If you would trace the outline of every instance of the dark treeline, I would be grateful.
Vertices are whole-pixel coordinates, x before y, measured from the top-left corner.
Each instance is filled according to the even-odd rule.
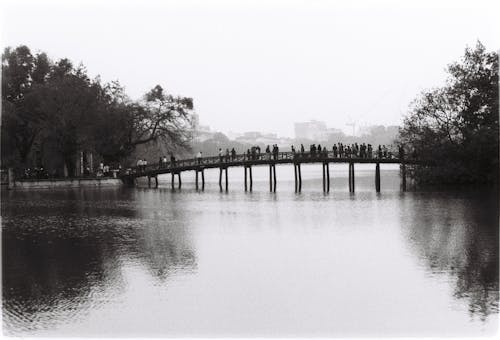
[[[433,161],[436,165],[430,167],[420,166],[415,168],[412,175],[418,182],[427,183],[460,184],[485,183],[498,183],[499,127],[498,56],[497,52],[488,52],[479,41],[474,49],[467,48],[461,61],[449,65],[447,69],[449,76],[445,86],[423,92],[413,103],[400,131],[399,140],[409,152],[416,153],[418,158]]]
[[[83,65],[75,66],[67,58],[52,62],[44,52],[33,54],[27,46],[20,46],[15,48],[6,48],[2,56],[2,104],[1,155],[2,167],[28,168],[44,166],[54,176],[74,176],[80,174],[76,164],[82,165],[82,157],[86,167],[93,162],[93,169],[101,162],[112,165],[126,162],[138,146],[161,141],[163,145],[173,150],[189,148],[191,120],[190,113],[194,103],[191,98],[173,96],[168,94],[158,84],[139,101],[134,101],[127,97],[122,86],[117,82],[104,83],[98,78],[90,79]]]

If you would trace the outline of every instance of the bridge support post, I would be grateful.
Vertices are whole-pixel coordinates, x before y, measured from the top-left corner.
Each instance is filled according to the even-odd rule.
[[[244,166],[244,187],[246,193],[247,190],[247,166]]]
[[[249,166],[249,173],[250,187],[250,191],[252,191],[253,185],[252,172],[252,168],[253,167]]]
[[[301,192],[302,183],[301,170],[301,165],[299,162],[297,165],[299,180],[299,187],[298,192]]]
[[[173,190],[174,188],[174,183],[175,177],[174,179],[175,173],[173,172],[171,172],[171,186]]]
[[[329,193],[330,189],[330,177],[329,168],[329,164],[330,163],[326,162],[326,167],[327,189],[326,191]]]
[[[326,192],[326,173],[325,164],[323,161],[322,166],[322,178],[323,182],[322,180],[323,186],[323,192]]]
[[[225,190],[227,193],[228,189],[228,169],[226,166],[225,171]]]
[[[204,169],[201,170],[202,186],[202,191],[204,191],[205,184],[204,173]]]
[[[222,172],[223,170],[221,166],[219,169],[220,170],[219,173],[219,186],[221,192],[222,190]]]
[[[380,192],[380,163],[376,163],[375,172],[375,182],[376,192]]]
[[[273,168],[273,178],[274,182],[273,187],[273,192],[276,192],[277,181],[276,178],[276,168],[274,163]]]
[[[294,171],[295,187],[295,192],[299,191],[298,190],[298,177],[297,168],[297,164],[294,163]]]
[[[178,175],[178,182],[179,180],[178,188],[181,189],[182,182],[181,179],[181,173],[179,170]]]
[[[404,160],[402,164],[401,165],[402,186],[402,191],[405,192],[406,190],[406,166],[404,162]]]
[[[270,192],[276,192],[276,186],[277,182],[276,177],[276,173],[275,164],[270,164],[269,167],[269,172],[270,188]]]
[[[158,182],[158,176],[155,176],[155,188],[158,188],[159,183]]]
[[[354,163],[350,162],[349,165],[349,190],[350,192],[354,192],[355,190],[355,178]]]
[[[199,170],[197,169],[195,169],[195,182],[196,190],[200,189],[199,188],[198,181],[198,174]]]

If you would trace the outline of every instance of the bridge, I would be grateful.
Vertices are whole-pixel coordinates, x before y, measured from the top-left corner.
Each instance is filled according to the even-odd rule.
[[[175,189],[175,174],[178,178],[178,188],[182,186],[181,173],[185,171],[195,171],[195,178],[196,190],[200,190],[199,177],[201,177],[201,190],[204,190],[205,184],[204,173],[205,169],[219,168],[219,189],[223,191],[223,176],[225,180],[225,190],[228,191],[228,167],[244,167],[244,189],[252,191],[253,186],[252,171],[252,166],[269,166],[269,187],[271,192],[275,192],[277,184],[276,169],[276,164],[290,164],[294,165],[295,183],[295,192],[300,192],[302,188],[301,163],[318,163],[322,165],[323,173],[323,192],[330,192],[330,178],[329,165],[333,163],[345,163],[349,165],[349,192],[355,192],[355,164],[375,164],[375,190],[380,193],[380,164],[400,164],[402,184],[402,190],[406,192],[406,165],[423,164],[423,162],[413,159],[387,157],[383,158],[376,157],[368,158],[334,157],[333,152],[323,153],[315,153],[279,152],[277,153],[241,154],[233,156],[221,156],[185,159],[161,164],[157,163],[134,167],[119,175],[123,182],[131,186],[137,183],[136,179],[142,177],[148,177],[148,186],[151,187],[151,180],[155,180],[155,187],[158,187],[158,175],[171,173],[171,186]]]

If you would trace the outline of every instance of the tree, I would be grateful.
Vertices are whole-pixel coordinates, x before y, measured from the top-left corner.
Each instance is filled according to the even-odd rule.
[[[29,166],[27,161],[35,145],[43,150],[46,145],[51,152],[57,151],[63,160],[66,174],[74,175],[78,152],[84,150],[94,152],[107,163],[119,162],[128,157],[140,145],[161,144],[169,149],[188,149],[191,136],[191,112],[193,104],[192,98],[168,95],[159,84],[146,94],[143,100],[136,102],[132,101],[127,97],[123,88],[118,82],[101,84],[99,77],[92,80],[88,77],[86,69],[81,65],[74,67],[70,60],[63,58],[53,64],[45,53],[32,54],[28,47],[20,46],[14,49],[6,48],[2,56],[2,123],[1,127],[2,147],[2,163],[10,162],[9,166],[16,165],[23,167]]]
[[[42,119],[39,108],[41,98],[37,90],[37,86],[44,84],[50,67],[50,61],[43,52],[34,56],[27,46],[20,46],[15,49],[7,48],[2,55],[2,156],[3,160],[10,158],[12,163],[17,158],[24,165],[38,135],[42,130]]]
[[[399,135],[399,142],[417,154],[419,159],[434,161],[436,167],[416,167],[414,175],[416,179],[423,182],[473,183],[498,181],[498,159],[498,53],[488,52],[479,41],[474,49],[467,48],[461,61],[448,66],[449,77],[445,86],[422,93],[413,103],[401,129]]]
[[[190,133],[191,129],[191,119],[190,112],[193,108],[193,102],[192,98],[184,97],[176,97],[164,93],[163,88],[159,85],[157,85],[145,95],[143,104],[144,110],[136,115],[134,124],[135,132],[135,137],[131,144],[134,145],[143,144],[158,139],[162,139],[166,144],[170,143],[187,148],[191,137]]]
[[[45,127],[44,132],[44,138],[52,143],[62,156],[68,174],[74,174],[77,152],[85,148],[92,148],[92,141],[89,137],[93,128],[99,106],[99,94],[101,86],[98,80],[93,81],[89,79],[82,65],[75,69],[69,60],[61,59],[52,67],[46,83],[38,91],[43,97],[40,106],[41,116],[44,120]]]

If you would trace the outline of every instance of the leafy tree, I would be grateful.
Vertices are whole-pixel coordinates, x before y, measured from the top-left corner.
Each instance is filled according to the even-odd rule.
[[[130,155],[138,146],[147,144],[156,145],[161,144],[163,149],[174,150],[188,150],[190,146],[191,117],[190,113],[193,107],[193,102],[191,98],[181,97],[176,97],[164,93],[163,88],[157,85],[145,95],[143,100],[138,103],[131,102],[123,95],[123,90],[118,87],[106,89],[108,98],[111,98],[111,105],[102,113],[100,127],[96,130],[101,138],[97,138],[97,150],[109,160],[114,161],[125,158]]]
[[[82,149],[92,148],[92,141],[89,137],[91,133],[99,106],[99,94],[101,86],[99,81],[90,81],[82,65],[75,69],[68,59],[61,59],[52,67],[46,83],[37,90],[43,98],[40,104],[41,117],[43,117],[45,126],[44,137],[53,143],[62,156],[68,173],[73,175],[77,152]]]
[[[19,166],[27,166],[27,160],[35,144],[58,151],[64,161],[66,173],[71,175],[75,173],[76,158],[79,151],[85,150],[94,152],[107,163],[118,162],[128,157],[138,146],[157,145],[161,144],[169,149],[188,150],[190,143],[192,99],[166,94],[161,86],[157,85],[138,102],[131,101],[126,95],[122,86],[117,82],[101,84],[100,78],[90,80],[83,65],[76,67],[67,59],[61,59],[55,63],[51,62],[45,53],[32,54],[28,47],[20,46],[14,49],[6,48],[2,56],[3,87],[2,98],[2,162],[16,165],[16,159]]]
[[[43,129],[42,122],[43,118],[40,113],[40,103],[41,97],[35,88],[45,82],[50,66],[50,61],[43,52],[34,56],[27,46],[20,46],[15,49],[6,48],[2,56],[2,158],[18,159],[24,165],[37,137]],[[17,151],[17,155],[13,154]]]
[[[498,53],[488,52],[479,41],[474,49],[467,48],[461,61],[448,66],[449,77],[445,86],[422,93],[413,103],[400,131],[399,142],[416,154],[419,159],[434,161],[435,167],[416,167],[414,174],[416,179],[423,182],[470,183],[497,181],[498,163],[498,114],[499,110],[498,97]]]

